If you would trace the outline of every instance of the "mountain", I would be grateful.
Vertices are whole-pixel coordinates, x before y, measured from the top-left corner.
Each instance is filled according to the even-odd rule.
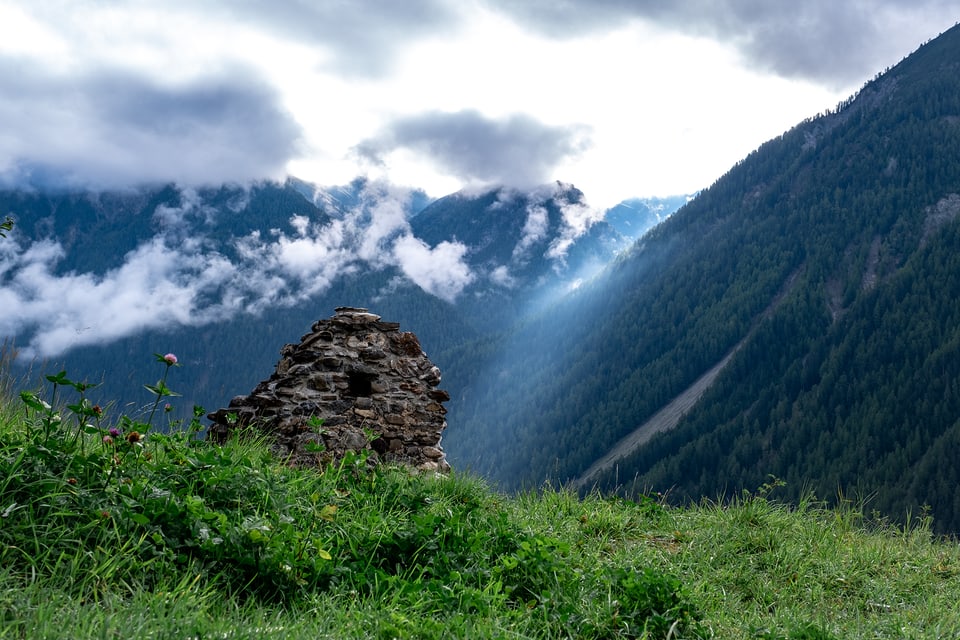
[[[604,219],[612,228],[624,237],[636,240],[654,226],[665,220],[674,212],[695,196],[679,195],[662,198],[657,197],[628,199],[614,206],[605,213]]]
[[[797,500],[810,492],[825,500],[865,498],[869,508],[899,520],[929,507],[938,531],[960,532],[960,465],[953,454],[960,443],[960,137],[960,29],[954,27],[872,81],[834,111],[806,121],[765,144],[642,239],[589,286],[581,288],[512,334],[479,377],[489,384],[459,399],[445,442],[452,464],[498,479],[504,488],[535,487],[545,480],[626,493],[661,491],[678,501],[737,495],[767,483],[771,475],[786,481],[788,494]]]
[[[30,189],[0,192],[0,211],[13,212],[17,225],[0,246],[0,334],[20,350],[20,362],[33,367],[23,375],[67,369],[71,377],[104,383],[93,397],[134,409],[151,398],[143,388],[156,374],[152,353],[176,352],[185,366],[178,369],[174,389],[185,395],[179,402],[179,415],[189,415],[191,405],[222,406],[234,395],[247,392],[273,368],[281,345],[295,341],[316,321],[342,305],[365,306],[415,332],[433,355],[469,343],[482,351],[490,333],[510,327],[524,311],[527,299],[567,287],[584,268],[608,262],[623,242],[583,200],[583,194],[569,185],[551,185],[526,193],[499,189],[474,195],[458,194],[433,202],[423,192],[359,179],[345,186],[322,188],[294,179],[283,182],[187,189],[171,185],[106,193]],[[457,389],[468,386],[473,369],[458,365],[447,377]]]
[[[213,407],[251,389],[275,364],[278,349],[340,305],[365,306],[417,333],[452,395],[443,446],[454,468],[479,472],[504,489],[533,488],[545,481],[626,494],[660,490],[675,501],[730,496],[782,479],[789,498],[864,499],[879,514],[899,520],[929,508],[938,532],[960,532],[960,471],[952,453],[960,442],[960,127],[960,31],[955,27],[865,85],[857,95],[765,144],[632,244],[617,229],[632,203],[600,216],[574,187],[559,183],[523,193],[502,189],[430,200],[422,192],[362,181],[327,190],[297,181],[191,190],[172,186],[115,193],[0,192],[0,213],[13,212],[18,224],[0,250],[0,334],[14,340],[26,360],[50,354],[76,378],[104,379],[103,395],[133,409],[151,398],[141,386],[157,374],[149,354],[174,351],[185,365],[169,383],[183,393],[178,412],[197,402]]]
[[[288,228],[293,215],[305,216],[321,225],[329,224],[330,217],[289,187],[281,188],[266,183],[248,188],[228,185],[204,189],[181,189],[171,185],[150,189],[143,188],[112,192],[8,191],[0,192],[0,209],[14,212],[17,233],[25,243],[47,240],[59,243],[62,253],[53,272],[56,276],[78,271],[102,276],[110,270],[122,267],[132,252],[158,238],[179,242],[187,236],[205,242],[207,250],[232,252],[235,240],[254,232],[269,234],[271,229]]]
[[[348,184],[322,187],[290,176],[285,184],[323,210],[344,215],[362,206],[370,199],[371,191],[375,192],[390,189],[390,185],[372,182],[367,177],[357,177]],[[393,188],[403,204],[403,208],[408,217],[414,216],[434,200],[421,189]]]
[[[603,212],[590,208],[583,193],[571,185],[558,182],[529,192],[500,188],[480,194],[451,194],[432,203],[411,219],[411,228],[416,236],[432,246],[454,241],[469,248],[464,258],[476,278],[465,290],[466,295],[457,302],[457,307],[489,331],[506,329],[528,312],[534,301],[555,299],[598,272],[629,244],[628,240],[616,232],[603,218]]]

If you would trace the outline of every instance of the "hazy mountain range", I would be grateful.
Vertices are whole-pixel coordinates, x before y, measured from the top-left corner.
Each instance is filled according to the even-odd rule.
[[[17,223],[1,248],[0,329],[19,351],[21,364],[49,360],[93,379],[104,379],[124,404],[136,401],[148,354],[178,347],[189,364],[182,372],[188,400],[212,407],[245,390],[269,372],[283,343],[296,340],[318,317],[328,317],[341,304],[365,305],[406,324],[437,350],[513,324],[527,309],[530,300],[560,295],[598,270],[634,239],[613,229],[573,186],[558,183],[525,193],[504,189],[474,194],[459,193],[433,201],[422,192],[359,179],[348,185],[324,188],[291,179],[286,182],[198,189],[170,186],[104,193],[35,189],[0,192],[0,211],[11,211]],[[675,199],[633,206],[636,235],[670,213]],[[231,374],[212,373],[221,366]]]
[[[538,486],[545,481],[625,493],[661,491],[678,500],[730,496],[781,477],[787,497],[862,498],[887,517],[900,518],[929,506],[940,531],[960,531],[960,467],[952,455],[960,440],[960,32],[956,27],[866,84],[855,97],[764,144],[697,197],[628,202],[599,213],[574,186],[558,183],[525,193],[508,190],[454,194],[432,202],[421,192],[361,180],[332,190],[298,182],[188,190],[175,187],[108,194],[19,191],[0,194],[0,212],[14,212],[18,226],[0,249],[0,333],[15,339],[23,359],[48,356],[92,377],[104,376],[113,396],[135,404],[151,374],[151,353],[176,351],[186,364],[170,383],[186,393],[182,403],[220,404],[271,372],[279,348],[340,305],[365,306],[417,333],[452,394],[444,444],[453,467],[479,472],[506,489]]]

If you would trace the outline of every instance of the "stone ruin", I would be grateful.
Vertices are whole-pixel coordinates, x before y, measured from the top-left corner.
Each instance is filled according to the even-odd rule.
[[[349,451],[369,450],[368,460],[390,463],[401,463],[424,471],[449,472],[440,440],[446,426],[444,402],[450,399],[447,392],[437,388],[441,378],[439,369],[428,359],[414,333],[399,331],[399,323],[381,321],[380,317],[361,308],[339,307],[331,318],[317,321],[299,343],[284,345],[275,372],[248,395],[233,398],[228,407],[207,415],[213,424],[208,428],[208,438],[223,443],[232,430],[249,426],[269,434],[274,451],[295,465],[317,466],[341,459]]]

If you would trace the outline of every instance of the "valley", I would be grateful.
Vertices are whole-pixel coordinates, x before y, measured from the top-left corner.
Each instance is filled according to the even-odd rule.
[[[451,393],[444,445],[453,468],[479,474],[503,491],[535,490],[546,483],[632,496],[659,490],[680,503],[754,490],[773,476],[783,480],[788,499],[867,495],[878,513],[895,521],[929,508],[937,532],[960,532],[960,470],[951,453],[960,442],[960,232],[956,214],[960,188],[960,75],[955,73],[960,31],[954,27],[864,86],[852,99],[767,141],[698,195],[631,201],[608,211],[595,210],[577,186],[558,182],[527,190],[498,188],[431,199],[424,192],[366,180],[325,188],[296,180],[191,188],[168,185],[118,193],[7,190],[0,194],[0,210],[17,218],[0,254],[3,335],[19,352],[19,377],[67,369],[75,378],[103,384],[93,391],[117,414],[142,408],[152,352],[184,354],[175,416],[190,416],[194,405],[219,406],[248,391],[274,367],[280,349],[338,306],[364,307],[418,335]]]

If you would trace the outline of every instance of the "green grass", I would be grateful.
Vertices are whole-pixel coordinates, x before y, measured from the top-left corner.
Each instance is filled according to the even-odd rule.
[[[934,539],[923,518],[904,528],[868,520],[854,504],[831,510],[812,499],[793,507],[775,502],[776,483],[727,503],[671,508],[652,498],[638,502],[549,488],[517,496],[500,495],[474,477],[414,475],[402,468],[370,468],[363,453],[321,470],[293,469],[271,456],[264,441],[250,434],[219,447],[197,439],[197,421],[165,434],[150,430],[156,406],[145,423],[124,416],[113,420],[82,399],[85,388],[62,376],[49,378],[57,391],[72,390],[81,399],[58,410],[38,392],[0,403],[0,638],[225,638],[760,638],[765,639],[960,638],[960,549],[955,541]],[[173,393],[160,384],[150,387],[158,400]]]

